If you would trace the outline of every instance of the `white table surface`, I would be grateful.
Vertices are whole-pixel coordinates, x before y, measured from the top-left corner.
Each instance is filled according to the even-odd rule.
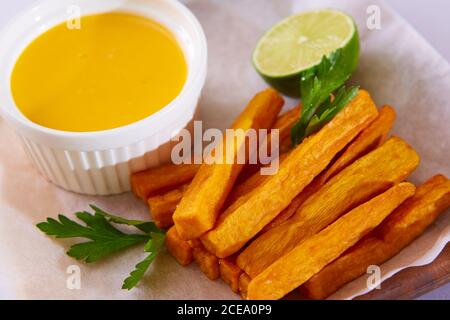
[[[385,0],[401,15],[445,58],[450,62],[450,24],[448,21],[448,14],[450,11],[450,1],[446,0]],[[0,2],[0,29],[8,22],[8,20],[23,8],[37,2],[34,0],[15,0],[11,1],[4,1]],[[450,283],[421,297],[420,299],[443,299],[450,300]]]

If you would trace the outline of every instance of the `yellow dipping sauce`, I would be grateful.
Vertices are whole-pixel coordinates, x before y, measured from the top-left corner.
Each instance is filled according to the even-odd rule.
[[[35,39],[24,51],[19,58],[14,68],[11,79],[12,94],[19,109],[29,120],[46,127],[66,131],[80,132],[97,131],[120,127],[143,119],[160,110],[178,96],[187,78],[187,66],[183,51],[172,33],[164,26],[147,18],[126,13],[106,13],[81,17],[80,22],[80,29],[69,28],[66,23],[56,26]]]

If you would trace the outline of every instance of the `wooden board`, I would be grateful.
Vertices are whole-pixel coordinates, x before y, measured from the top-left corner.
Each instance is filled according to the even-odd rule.
[[[450,244],[448,244],[444,250],[434,262],[425,266],[408,268],[395,275],[381,284],[381,289],[377,289],[355,299],[360,300],[397,300],[414,299],[427,293],[450,282]]]

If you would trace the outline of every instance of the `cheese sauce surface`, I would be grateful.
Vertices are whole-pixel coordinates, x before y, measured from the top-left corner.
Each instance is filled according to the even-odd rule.
[[[86,132],[106,130],[124,126],[143,119],[160,110],[178,96],[186,82],[188,69],[184,54],[174,35],[168,29],[157,22],[144,17],[126,13],[115,12],[81,17],[78,29],[67,23],[60,24],[39,36],[23,51],[16,63],[11,78],[11,89],[16,105],[25,117],[37,124],[53,129],[76,132]]]

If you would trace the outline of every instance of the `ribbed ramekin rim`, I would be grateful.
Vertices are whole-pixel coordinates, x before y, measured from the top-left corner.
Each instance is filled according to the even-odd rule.
[[[97,139],[103,139],[116,137],[125,135],[130,132],[145,127],[147,131],[152,128],[151,124],[157,122],[179,107],[183,100],[188,98],[192,91],[198,91],[199,95],[205,82],[208,56],[207,43],[205,35],[202,26],[192,12],[180,2],[176,0],[165,0],[171,4],[174,8],[184,15],[193,26],[200,43],[199,54],[196,58],[198,62],[191,65],[196,66],[188,71],[191,75],[188,79],[179,95],[167,105],[157,112],[143,119],[127,125],[107,130],[87,132],[74,132],[58,130],[45,127],[35,123],[28,119],[19,112],[12,112],[18,110],[15,104],[0,108],[0,114],[9,120],[14,122],[14,125],[18,126],[39,136],[47,136],[53,139],[65,139],[73,142],[77,141],[79,144]],[[45,1],[41,1],[36,3],[24,10],[7,24],[0,34],[0,45],[3,41],[1,35],[8,31],[17,19],[26,13],[32,10],[37,10]],[[157,134],[157,130],[153,133],[148,133],[148,135]],[[8,89],[10,95],[10,100],[13,101],[11,93]],[[3,101],[0,103],[8,103]]]

